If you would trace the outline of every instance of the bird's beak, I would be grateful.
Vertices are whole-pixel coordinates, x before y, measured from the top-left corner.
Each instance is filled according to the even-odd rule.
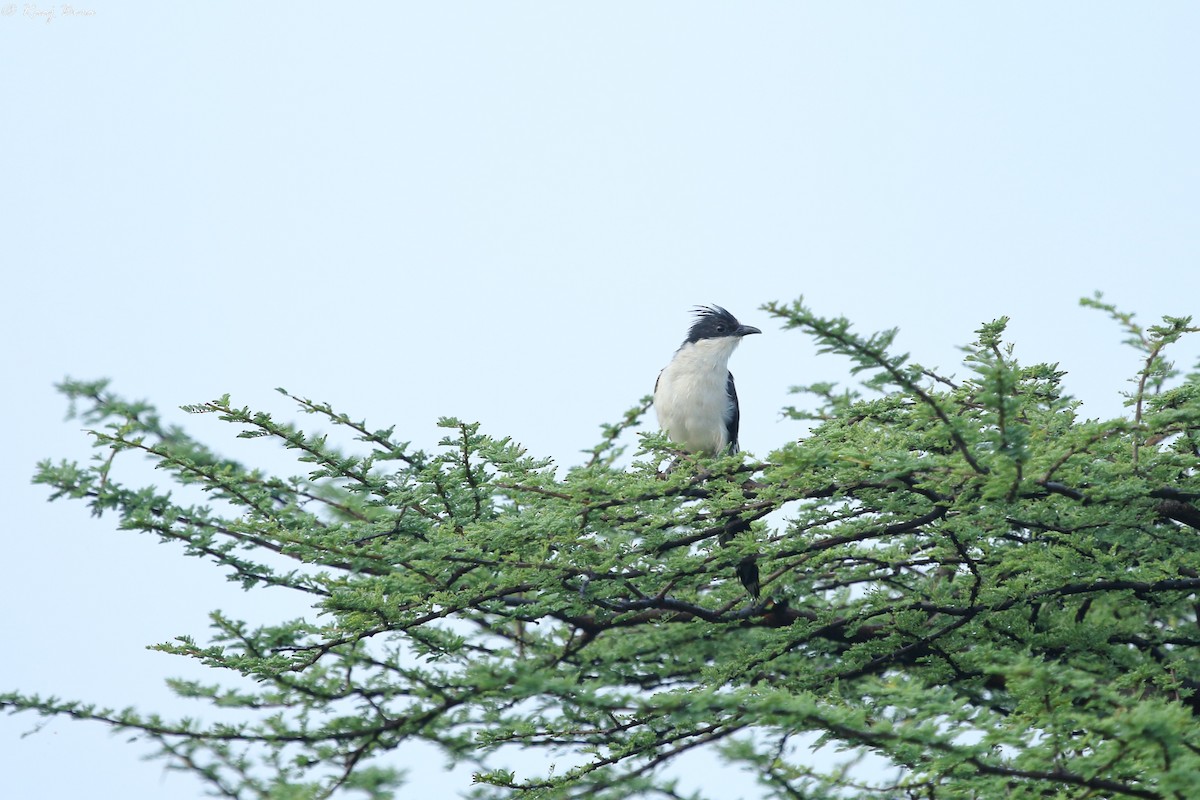
[[[744,325],[740,325],[735,333],[740,337],[752,334],[760,334],[763,332],[756,327]]]

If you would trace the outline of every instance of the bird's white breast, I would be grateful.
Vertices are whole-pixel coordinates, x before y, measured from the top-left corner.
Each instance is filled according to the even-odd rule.
[[[732,413],[732,403],[727,393],[728,361],[740,339],[727,337],[684,344],[660,374],[654,396],[654,403],[659,424],[671,440],[684,449],[695,452],[718,453],[729,445],[726,424]]]

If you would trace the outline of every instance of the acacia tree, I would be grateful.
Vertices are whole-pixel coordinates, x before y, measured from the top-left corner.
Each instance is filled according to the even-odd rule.
[[[121,529],[153,534],[219,566],[252,591],[275,586],[311,598],[312,617],[255,627],[216,611],[208,643],[186,636],[156,647],[227,674],[224,684],[173,681],[177,694],[242,712],[237,722],[176,721],[13,693],[0,696],[3,708],[102,721],[154,743],[162,758],[201,777],[219,795],[241,798],[311,798],[355,791],[388,798],[400,780],[391,755],[416,739],[435,744],[452,760],[476,764],[475,797],[683,797],[669,766],[681,754],[705,748],[757,775],[761,795],[782,798],[1193,798],[1200,783],[1197,598],[1200,587],[1200,375],[1177,376],[1162,351],[1194,328],[1186,317],[1144,329],[1098,297],[1084,302],[1111,314],[1143,357],[1125,417],[1081,420],[1055,365],[1021,366],[1002,339],[1006,319],[984,324],[965,354],[968,377],[955,381],[891,352],[894,331],[862,337],[845,320],[819,318],[800,303],[764,306],[784,327],[800,330],[868,376],[858,388],[804,387],[817,398],[808,433],[759,460],[746,454],[710,459],[675,453],[661,434],[644,434],[633,466],[617,468],[622,442],[648,411],[646,401],[609,426],[585,463],[564,472],[469,423],[444,418],[441,449],[426,453],[320,403],[294,397],[300,408],[347,435],[343,447],[222,399],[185,408],[229,422],[244,437],[279,441],[308,466],[305,477],[272,476],[222,457],[142,404],[124,402],[100,383],[67,382],[60,387],[94,430],[95,463],[42,462],[35,480],[101,514],[115,512]],[[121,485],[113,463],[127,454],[146,455],[178,483],[206,494],[205,504],[183,504],[164,491]],[[514,746],[551,753],[559,767],[521,775],[503,768],[502,755]],[[763,599],[754,603],[733,578],[738,562],[758,557]]]

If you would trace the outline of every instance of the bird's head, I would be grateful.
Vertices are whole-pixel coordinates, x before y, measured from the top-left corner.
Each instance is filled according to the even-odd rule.
[[[742,325],[732,314],[722,307],[713,305],[697,307],[695,311],[697,318],[691,327],[685,343],[693,343],[706,339],[733,338],[737,339],[752,334],[760,334],[761,330],[752,326]]]

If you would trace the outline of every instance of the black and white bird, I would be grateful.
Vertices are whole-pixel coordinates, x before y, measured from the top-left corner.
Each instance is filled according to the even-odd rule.
[[[718,305],[695,308],[697,317],[686,338],[669,363],[659,374],[654,391],[654,405],[660,426],[671,440],[687,451],[712,455],[738,452],[739,406],[733,375],[728,369],[728,360],[744,336],[762,333],[758,328],[743,325],[729,312]]]
[[[732,454],[739,451],[738,437],[740,413],[734,379],[727,363],[744,336],[762,333],[758,328],[741,324],[728,310],[716,305],[695,308],[697,317],[683,343],[659,375],[654,389],[654,404],[660,427],[670,439],[686,451],[708,455]],[[758,569],[752,557],[738,565],[738,578],[754,597],[759,596]],[[738,530],[731,530],[723,539],[748,527],[742,522]]]

